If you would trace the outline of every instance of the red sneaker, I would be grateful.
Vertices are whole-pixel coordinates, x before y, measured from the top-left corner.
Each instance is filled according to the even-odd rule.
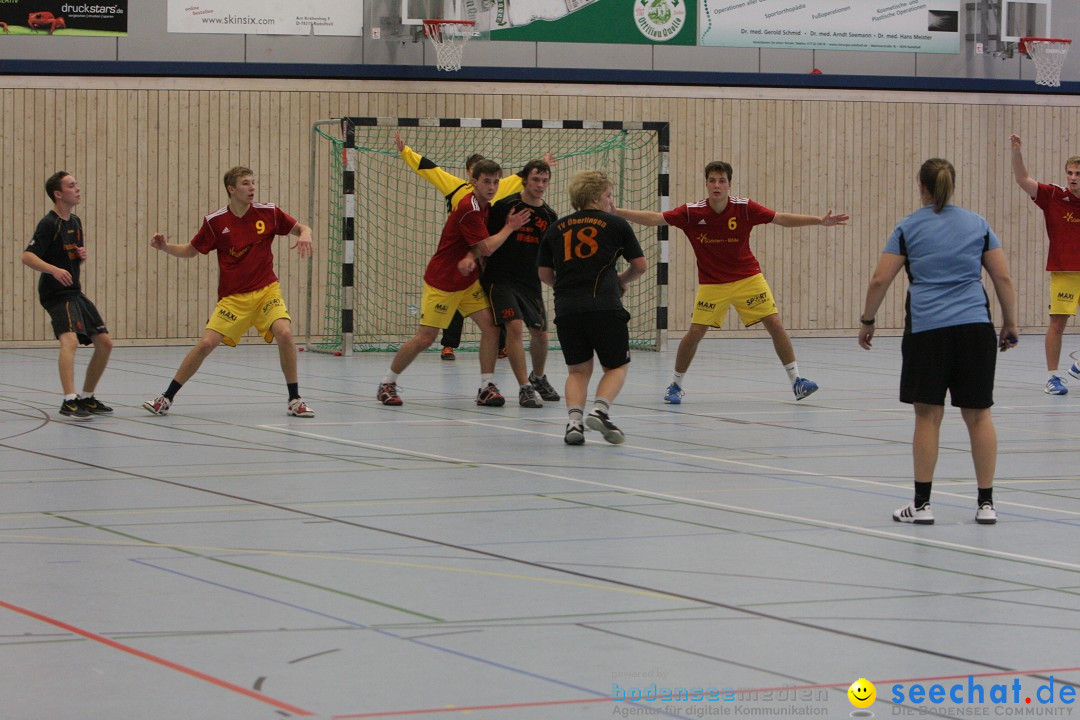
[[[484,389],[478,391],[476,400],[476,404],[481,406],[500,407],[505,404],[505,399],[500,393],[497,387],[494,383],[489,383]]]
[[[399,397],[395,382],[380,383],[376,398],[384,405],[391,406],[401,406],[403,403],[402,399]]]

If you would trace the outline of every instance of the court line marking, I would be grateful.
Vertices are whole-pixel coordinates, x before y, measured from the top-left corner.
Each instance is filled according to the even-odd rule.
[[[544,477],[687,504],[744,513],[756,516],[811,525],[818,527],[886,538],[1014,561],[1037,563],[1045,566],[1080,572],[1080,564],[980,547],[817,519],[739,506],[602,482],[493,463],[466,460],[438,454],[407,450],[389,446],[260,425],[259,427],[274,432],[375,449],[448,462]],[[772,467],[760,464],[711,458],[690,453],[655,449],[642,446],[624,445],[621,447],[735,465],[773,472],[788,473],[820,478],[885,485],[894,489],[891,485],[841,476]],[[519,431],[550,436],[549,434],[519,429]],[[1034,509],[1047,509],[1021,504],[1014,505]],[[1071,515],[1080,515],[1076,512],[1061,511]],[[486,423],[475,422],[482,427]]]
[[[59,620],[13,604],[0,600],[0,606],[11,611],[41,622],[46,623],[101,644],[187,675],[197,679],[270,705],[290,713],[307,717],[315,714],[258,692],[240,686],[169,660],[118,642]]]

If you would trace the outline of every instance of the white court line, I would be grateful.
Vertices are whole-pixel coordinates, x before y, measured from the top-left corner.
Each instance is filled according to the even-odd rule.
[[[915,543],[1005,559],[1036,563],[1051,567],[1080,571],[1080,564],[1001,551],[834,522],[744,507],[578,478],[517,467],[464,459],[327,436],[264,425],[256,426],[274,432],[322,440],[477,467],[484,467],[561,480],[619,491],[631,494],[776,519]],[[885,484],[839,476],[769,467],[764,465],[739,461],[718,460],[725,463],[779,472],[875,484]],[[622,445],[629,448],[711,461],[716,459],[692,454],[628,445]],[[522,432],[552,437],[550,434],[518,429]],[[465,421],[482,426],[488,425],[481,422]],[[1069,512],[1072,516],[1080,513]]]

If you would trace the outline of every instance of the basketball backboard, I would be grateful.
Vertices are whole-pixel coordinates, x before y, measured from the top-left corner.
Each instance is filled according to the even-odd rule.
[[[1000,33],[1000,41],[1014,43],[1022,37],[1044,37],[1053,36],[1051,21],[1051,6],[1052,0],[1001,0]]]
[[[412,41],[417,42],[423,39],[423,19],[470,19],[468,6],[477,0],[365,0],[365,26],[368,36],[374,39],[393,41]]]

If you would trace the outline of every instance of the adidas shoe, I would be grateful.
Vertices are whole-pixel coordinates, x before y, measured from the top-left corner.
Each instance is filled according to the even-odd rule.
[[[997,520],[997,515],[996,510],[991,502],[983,502],[978,508],[975,517],[977,523],[982,524],[995,524]]]
[[[584,432],[584,428],[580,425],[572,424],[568,424],[566,428],[564,439],[564,443],[568,445],[581,445],[585,443]]]
[[[288,404],[287,415],[290,416],[306,418],[310,418],[315,416],[315,412],[307,406],[305,402],[300,398],[292,399]]]
[[[673,381],[666,389],[664,398],[664,402],[668,404],[680,404],[685,393],[681,387]]]
[[[171,407],[171,401],[163,395],[159,395],[157,398],[151,401],[146,401],[143,403],[143,407],[150,412],[156,415],[166,415]]]
[[[798,377],[793,386],[793,391],[797,401],[803,399],[817,391],[819,387],[817,383],[809,379]]]
[[[519,393],[519,403],[522,407],[531,408],[539,408],[543,407],[543,402],[536,389],[531,385],[521,386]]]
[[[82,421],[90,420],[92,416],[91,412],[77,399],[73,400],[63,400],[58,413],[73,420]]]
[[[81,398],[77,400],[89,413],[96,415],[104,415],[113,413],[113,409],[98,400],[93,396],[85,398]]]
[[[1044,388],[1044,393],[1052,395],[1064,395],[1068,393],[1068,389],[1062,379],[1056,375],[1049,377]]]
[[[501,394],[495,384],[489,382],[485,388],[477,392],[476,404],[481,406],[500,407],[505,404],[505,399]]]
[[[622,444],[625,439],[623,432],[611,422],[608,415],[602,411],[593,409],[585,419],[585,423],[588,428],[600,432],[606,441],[612,444]]]
[[[560,394],[556,391],[547,379],[545,375],[537,376],[531,373],[528,378],[529,382],[535,389],[542,399],[546,401],[559,401],[561,398]]]
[[[454,348],[448,346],[444,346],[441,351],[440,355],[440,359],[444,361],[455,361],[456,359]]]
[[[893,516],[894,521],[908,523],[923,525],[929,525],[934,524],[934,519],[929,502],[925,504],[920,508],[915,508],[914,503],[910,503],[894,511]]]
[[[396,382],[383,382],[379,386],[376,398],[384,405],[391,406],[401,406],[403,402],[398,393],[396,386]]]

